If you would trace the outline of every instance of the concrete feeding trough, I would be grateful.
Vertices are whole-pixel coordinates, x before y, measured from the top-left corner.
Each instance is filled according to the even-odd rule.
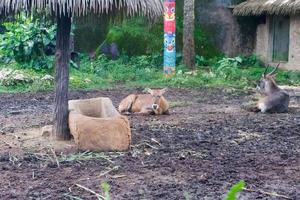
[[[102,98],[97,98],[81,100],[69,100],[69,123],[70,131],[74,138],[76,144],[79,150],[100,151],[125,151],[129,149],[131,142],[131,132],[130,125],[128,119],[124,116],[120,115],[113,105],[112,101],[108,98],[104,98],[100,97]]]

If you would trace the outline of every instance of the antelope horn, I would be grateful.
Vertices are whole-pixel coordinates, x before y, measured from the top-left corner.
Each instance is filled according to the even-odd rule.
[[[268,70],[270,66],[268,64],[263,74],[264,78],[265,77]]]
[[[278,63],[275,69],[272,69],[274,70],[267,75],[274,75],[278,69],[281,63]]]

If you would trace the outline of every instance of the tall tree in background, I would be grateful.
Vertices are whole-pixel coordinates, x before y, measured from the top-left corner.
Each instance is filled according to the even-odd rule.
[[[195,68],[195,43],[194,39],[195,21],[195,0],[184,0],[184,11],[183,30],[183,59],[184,63],[188,68],[193,69]]]

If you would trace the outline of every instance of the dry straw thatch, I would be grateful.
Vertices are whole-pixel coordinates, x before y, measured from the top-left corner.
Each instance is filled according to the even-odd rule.
[[[141,13],[145,15],[153,17],[157,16],[161,16],[163,11],[163,0],[0,0],[0,14],[8,15],[9,14],[14,14],[20,11],[45,10],[50,13],[57,16],[63,14],[67,14],[71,16],[81,16],[86,15],[89,13],[103,14],[108,13],[112,11],[116,11],[121,10],[128,15],[132,15],[137,13]]]
[[[236,6],[233,11],[235,16],[236,15],[240,16],[259,15],[290,15],[299,14],[300,12],[300,0],[249,0],[247,1],[242,3]]]

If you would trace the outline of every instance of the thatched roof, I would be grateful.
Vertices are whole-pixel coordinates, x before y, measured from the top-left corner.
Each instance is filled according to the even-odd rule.
[[[300,0],[248,0],[236,6],[233,11],[234,15],[244,16],[255,15],[274,15],[272,14],[279,15],[288,15],[299,14],[300,12]]]
[[[158,16],[162,15],[163,11],[163,0],[0,0],[0,14],[4,15],[14,14],[20,11],[45,10],[54,15],[60,15],[64,13],[74,16],[81,16],[85,15],[89,13],[104,14],[112,11],[116,11],[121,10],[126,12],[124,13],[128,15],[139,14],[143,14],[149,16]]]

